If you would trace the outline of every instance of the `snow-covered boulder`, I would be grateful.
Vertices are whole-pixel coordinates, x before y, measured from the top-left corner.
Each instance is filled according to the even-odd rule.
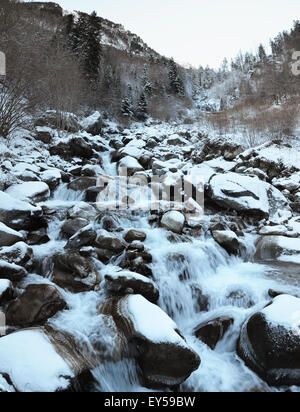
[[[233,231],[228,230],[222,231],[216,230],[212,232],[213,239],[230,254],[237,255],[241,255],[246,249],[245,245],[238,237]]]
[[[253,215],[262,218],[268,218],[274,214],[279,209],[286,208],[288,204],[287,200],[279,190],[266,182],[261,181],[258,177],[251,177],[231,172],[229,173],[215,175],[210,179],[209,184],[208,194],[211,200],[223,208],[231,209]]]
[[[245,361],[247,365],[271,385],[275,386],[292,385],[300,386],[300,299],[287,295],[280,295],[274,299],[273,303],[261,311],[253,315],[244,325],[241,332],[238,347],[239,356]]]
[[[137,172],[143,171],[144,169],[138,161],[133,157],[129,156],[126,156],[120,160],[119,165],[119,169],[122,173],[123,176],[126,169],[127,171],[128,176],[132,176],[133,175]]]
[[[25,266],[26,264],[30,262],[33,256],[33,251],[28,245],[23,242],[19,242],[10,247],[1,247],[0,250],[0,261],[5,261],[9,263],[14,264],[21,266]]]
[[[291,238],[283,236],[263,236],[259,238],[256,244],[256,253],[255,257],[259,260],[272,260],[280,258],[281,260],[285,258],[288,262],[288,258],[290,258],[294,255],[298,255],[300,258],[300,238]]]
[[[185,217],[181,212],[177,211],[170,211],[166,213],[165,213],[161,220],[161,225],[168,230],[172,231],[179,234],[182,232],[184,225],[185,221]]]
[[[188,345],[174,322],[157,306],[149,302],[142,295],[129,295],[122,298],[117,298],[107,302],[100,308],[100,313],[112,317],[116,324],[118,330],[120,342],[123,342],[123,351],[128,351],[129,344],[134,349],[132,354],[138,355],[138,361],[146,385],[153,388],[160,388],[176,386],[186,380],[200,365],[200,358]]]
[[[19,200],[24,201],[36,203],[47,199],[50,195],[50,191],[49,187],[46,183],[42,182],[24,182],[24,183],[13,185],[9,187],[5,192],[14,198]]]
[[[0,221],[12,228],[16,230],[33,230],[46,225],[42,217],[42,209],[38,207],[32,205],[27,202],[22,201],[15,198],[6,193],[0,191]]]
[[[58,311],[62,310],[66,307],[66,303],[61,295],[54,286],[46,284],[39,284],[35,285],[29,285],[21,296],[9,305],[6,311],[6,325],[26,327],[40,325],[44,324],[47,320],[55,315]]]
[[[50,144],[52,142],[53,138],[53,131],[50,127],[44,126],[37,126],[36,128],[36,132],[35,139],[42,142],[46,144]]]
[[[88,117],[83,119],[80,123],[81,127],[88,133],[92,134],[94,136],[100,135],[102,133],[103,123],[101,115],[97,110],[96,112],[91,115]]]
[[[174,134],[168,138],[166,142],[168,145],[175,146],[185,146],[189,144],[189,142],[185,139],[177,134]]]
[[[62,177],[61,171],[57,169],[48,169],[41,173],[39,176],[42,182],[45,182],[49,187],[52,190],[58,186],[61,181]]]
[[[4,224],[0,222],[0,247],[7,246],[11,246],[16,243],[23,240],[23,236],[18,232],[10,228]]]
[[[65,333],[55,331],[49,328],[35,328],[18,331],[0,339],[0,374],[9,377],[10,382],[18,392],[53,392],[69,390],[81,381],[80,377],[93,367],[92,362],[85,357],[76,347],[75,343],[71,337]]]
[[[139,294],[143,296],[148,300],[153,303],[157,303],[159,296],[159,292],[154,282],[146,277],[136,273],[129,271],[123,270],[115,273],[108,274],[104,276],[106,289],[111,292],[116,293],[120,295],[126,295],[130,292],[134,294]]]
[[[17,282],[21,280],[27,275],[27,270],[22,267],[13,263],[9,263],[3,260],[0,260],[0,279],[7,279],[13,282]]]

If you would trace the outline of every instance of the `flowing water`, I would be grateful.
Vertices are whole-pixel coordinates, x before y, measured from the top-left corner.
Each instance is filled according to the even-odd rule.
[[[174,320],[192,348],[201,356],[201,365],[180,388],[181,391],[255,391],[276,390],[270,388],[245,366],[236,353],[236,346],[241,325],[250,315],[263,307],[270,301],[267,290],[274,289],[295,292],[300,290],[298,286],[286,280],[280,270],[275,277],[273,268],[252,262],[254,238],[247,236],[248,260],[230,256],[210,237],[195,238],[191,243],[175,243],[170,241],[166,230],[151,227],[146,215],[131,217],[120,217],[120,225],[125,229],[137,228],[144,231],[147,235],[145,247],[150,250],[153,257],[152,269],[154,278],[160,292],[159,306]],[[101,316],[97,315],[97,306],[101,298],[99,291],[83,293],[76,295],[61,289],[61,291],[68,304],[69,310],[62,312],[51,320],[52,324],[75,335],[78,339],[88,344],[106,336],[106,326]],[[115,363],[107,363],[102,365],[93,372],[98,383],[95,390],[132,392],[148,390],[140,385],[135,363],[129,359]],[[37,255],[45,259],[54,252],[63,250],[65,243],[59,235],[63,221],[60,217],[66,209],[83,200],[81,194],[69,190],[63,184],[57,190],[52,200],[47,202],[47,206],[58,211],[57,216],[49,226],[49,236],[51,240],[48,244],[34,247]],[[228,316],[234,319],[234,323],[224,338],[213,351],[194,336],[193,331],[199,324],[222,316]],[[106,270],[117,270],[116,262],[106,266],[98,262],[98,269],[104,275]],[[45,279],[37,275],[30,275],[27,283],[44,283]],[[201,311],[199,300],[207,296],[208,311]],[[106,345],[112,344],[108,333]],[[116,171],[110,166],[107,173]]]

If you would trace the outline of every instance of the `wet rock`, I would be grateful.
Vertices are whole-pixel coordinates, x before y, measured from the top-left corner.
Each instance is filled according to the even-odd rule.
[[[79,177],[68,184],[68,188],[75,191],[84,191],[91,187],[92,187],[96,186],[97,180],[95,177]]]
[[[74,293],[78,293],[93,290],[100,281],[99,273],[92,262],[76,253],[69,252],[67,253],[54,256],[52,262],[53,267],[52,270],[53,282],[59,286],[67,289]]]
[[[125,250],[127,245],[124,241],[108,232],[103,229],[99,231],[98,230],[97,237],[95,243],[96,246],[103,249],[107,249],[117,253],[121,253]]]
[[[137,359],[143,378],[145,385],[151,388],[160,388],[173,387],[185,381],[190,375],[194,371],[199,367],[200,363],[199,356],[189,347],[174,323],[159,307],[152,304],[140,295],[129,295],[119,299],[118,298],[110,300],[100,308],[100,313],[111,316],[117,327],[123,347],[123,352],[127,353]]]
[[[50,239],[45,228],[41,228],[41,229],[29,233],[27,237],[26,241],[28,244],[29,245],[37,245],[49,243]]]
[[[71,249],[78,249],[84,246],[88,246],[93,244],[97,237],[97,234],[92,225],[87,225],[89,226],[84,227],[77,232],[71,237],[67,243],[66,248]]]
[[[196,310],[199,312],[207,312],[209,309],[209,298],[208,296],[203,294],[203,292],[199,286],[197,285],[192,285],[191,287],[192,291],[193,301],[197,302],[196,303]]]
[[[81,229],[89,225],[89,221],[88,219],[77,217],[79,218],[71,219],[67,220],[63,225],[61,230],[62,234],[69,238],[70,237],[74,235]]]
[[[41,208],[31,205],[30,203],[18,200],[12,197],[8,194],[0,191],[0,221],[15,230],[35,230],[46,226],[46,223],[42,215],[43,213]]]
[[[244,244],[238,237],[234,232],[226,230],[227,231],[213,231],[212,234],[214,240],[230,254],[236,255],[239,256],[246,252],[246,248]]]
[[[184,226],[185,220],[185,218],[183,214],[177,211],[171,211],[166,213],[165,213],[161,220],[161,225],[168,230],[172,231],[176,233],[181,234]]]
[[[85,194],[85,201],[87,202],[96,203],[99,195],[103,190],[103,187],[97,186],[93,186],[86,189]]]
[[[66,303],[57,289],[53,286],[46,284],[44,285],[38,284],[36,285],[30,285],[26,288],[24,293],[8,306],[6,313],[6,320],[8,325],[24,327],[40,325],[44,324],[48,319],[56,315],[56,313],[66,308]]]
[[[4,224],[0,222],[0,247],[7,246],[11,246],[16,243],[23,240],[23,236],[18,232],[10,228]]]
[[[213,350],[214,350],[218,343],[223,339],[225,335],[228,331],[231,326],[233,325],[234,321],[232,318],[226,317],[221,317],[207,322],[205,322],[197,327],[194,331],[195,336],[207,345]]]
[[[131,243],[135,241],[144,242],[146,239],[146,235],[144,232],[136,230],[130,230],[129,233],[128,231],[124,237],[124,238],[127,243]]]
[[[248,367],[254,371],[269,384],[273,386],[283,386],[300,385],[300,350],[299,327],[300,299],[286,295],[282,295],[275,298],[272,304],[271,304],[261,311],[255,314],[245,322],[241,332],[238,347],[238,354],[246,363]]]
[[[148,300],[153,303],[157,303],[159,296],[159,292],[153,281],[137,273],[132,272],[128,271],[121,271],[113,274],[105,275],[105,285],[106,289],[121,296],[126,295],[130,293],[135,294],[139,294],[143,296]]]

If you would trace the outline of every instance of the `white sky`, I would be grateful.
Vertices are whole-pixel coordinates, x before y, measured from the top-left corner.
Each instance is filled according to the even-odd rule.
[[[300,0],[99,0],[57,0],[62,7],[69,10],[77,10],[89,12],[96,10],[99,15],[122,25],[127,29],[137,34],[151,47],[160,53],[168,57],[172,57],[180,63],[190,63],[195,66],[208,65],[215,67],[219,66],[224,57],[230,58],[235,56],[240,50],[255,52],[260,42],[268,46],[269,40],[280,32],[291,28],[294,20],[300,19]]]

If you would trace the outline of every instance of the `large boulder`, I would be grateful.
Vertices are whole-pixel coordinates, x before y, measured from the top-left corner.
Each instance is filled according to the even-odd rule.
[[[122,175],[124,175],[124,171],[127,170],[127,175],[130,176],[134,175],[136,173],[144,170],[144,169],[138,161],[133,157],[129,156],[126,156],[120,160],[119,165],[119,169],[122,170]]]
[[[74,293],[78,293],[93,290],[100,281],[100,277],[98,272],[93,263],[84,257],[76,253],[69,252],[65,254],[60,254],[53,257],[53,271],[52,269],[53,282],[59,286],[67,289]]]
[[[23,236],[18,232],[10,228],[4,224],[0,222],[0,247],[7,246],[11,246],[18,242],[23,240]]]
[[[61,295],[54,286],[46,284],[39,284],[35,285],[29,285],[23,294],[8,306],[6,313],[6,319],[7,325],[26,327],[40,325],[44,324],[47,320],[66,307],[66,303]]]
[[[34,206],[27,202],[21,201],[12,197],[8,193],[0,192],[0,221],[15,230],[33,230],[37,229],[46,225],[45,221],[42,217],[43,212],[41,208]]]
[[[50,147],[50,151],[51,155],[57,155],[67,160],[71,159],[75,156],[85,159],[91,159],[96,156],[97,157],[99,152],[104,152],[108,150],[102,143],[96,140],[83,135],[77,136],[72,136]]]
[[[94,136],[100,135],[102,132],[103,125],[103,121],[100,113],[99,112],[95,112],[90,116],[82,120],[80,123],[82,127],[86,132],[91,134]]]
[[[104,275],[105,282],[105,286],[107,290],[120,296],[128,295],[128,293],[139,294],[146,298],[149,301],[153,303],[157,303],[159,296],[159,292],[156,286],[153,281],[137,273],[132,272],[123,270],[115,273]]]
[[[185,217],[181,212],[177,211],[170,211],[166,213],[165,213],[161,220],[161,225],[168,230],[172,231],[179,234],[182,233],[185,221]]]
[[[5,192],[14,198],[22,201],[35,203],[43,201],[47,199],[50,195],[50,191],[49,187],[46,183],[42,182],[38,182],[32,181],[34,182],[26,182],[10,186]]]
[[[222,208],[231,209],[248,214],[256,216],[259,218],[268,218],[276,213],[277,210],[286,208],[288,203],[287,200],[279,190],[267,183],[262,181],[256,176],[252,177],[230,172],[231,173],[220,174],[212,176],[209,182],[207,194],[211,200]]]
[[[136,357],[143,376],[145,385],[152,388],[161,388],[177,386],[187,379],[200,365],[200,358],[188,345],[174,322],[157,306],[149,302],[140,295],[129,295],[122,298],[117,298],[107,302],[101,307],[100,312],[105,315],[111,316],[115,323],[119,334],[119,339],[123,344],[123,350],[131,355]]]
[[[47,327],[45,328],[35,328],[22,330],[8,335],[0,339],[0,375],[5,376],[15,390],[19,392],[51,392],[72,391],[76,388],[79,391],[87,390],[88,386],[92,384],[93,379],[89,371],[94,368],[96,364],[92,356],[87,355],[87,350],[83,351],[78,348],[78,344],[69,334]]]
[[[300,299],[287,295],[282,295],[275,298],[273,303],[247,320],[242,329],[238,345],[238,355],[246,362],[247,366],[257,373],[263,379],[272,386],[289,386],[293,385],[300,386]]]
[[[146,239],[146,235],[145,233],[141,231],[135,230],[131,229],[133,230],[128,231],[124,237],[125,241],[129,243],[136,241],[144,242]]]

